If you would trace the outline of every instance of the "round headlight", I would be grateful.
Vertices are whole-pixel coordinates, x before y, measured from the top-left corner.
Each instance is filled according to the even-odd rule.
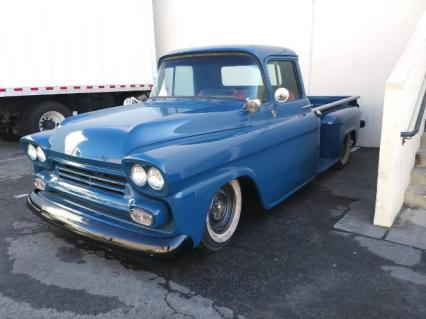
[[[160,190],[164,187],[165,181],[164,183],[164,179],[160,171],[156,168],[155,167],[151,167],[148,171],[148,182],[151,187],[155,190]]]
[[[40,146],[39,147],[38,145],[36,150],[37,156],[40,162],[43,163],[46,161],[46,156],[44,152]]]
[[[133,182],[138,186],[143,186],[145,185],[147,180],[147,176],[146,172],[142,166],[138,164],[134,164],[131,169],[131,171],[130,176]]]
[[[27,149],[27,153],[30,159],[34,161],[37,159],[37,153],[36,149],[32,144],[28,144]]]

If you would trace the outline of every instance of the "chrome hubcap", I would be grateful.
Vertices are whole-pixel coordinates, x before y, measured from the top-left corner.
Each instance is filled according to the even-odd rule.
[[[51,130],[58,127],[65,118],[62,114],[56,111],[50,111],[45,113],[41,116],[41,117],[39,121],[39,129],[40,131]]]

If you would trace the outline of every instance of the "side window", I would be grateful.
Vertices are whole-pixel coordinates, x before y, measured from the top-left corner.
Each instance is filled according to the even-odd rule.
[[[267,67],[269,76],[273,91],[280,87],[284,87],[290,92],[289,101],[294,100],[300,99],[301,95],[297,78],[295,64],[291,61],[270,61]]]
[[[276,64],[272,63],[268,63],[267,67],[270,80],[270,81],[274,92],[277,88],[278,86],[278,79],[276,69]]]

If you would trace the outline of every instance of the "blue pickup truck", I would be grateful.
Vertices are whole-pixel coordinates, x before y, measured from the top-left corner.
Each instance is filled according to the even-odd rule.
[[[217,251],[230,242],[238,226],[246,187],[254,187],[263,206],[268,209],[278,204],[331,166],[345,166],[349,159],[351,149],[356,143],[361,124],[358,97],[308,97],[305,93],[297,55],[287,48],[249,45],[196,48],[172,52],[159,58],[158,78],[149,99],[143,103],[97,111],[67,118],[60,128],[23,137],[20,143],[33,163],[35,174],[35,188],[28,198],[28,207],[46,221],[92,239],[131,251],[162,255],[174,254],[183,249],[201,246],[210,251]]]

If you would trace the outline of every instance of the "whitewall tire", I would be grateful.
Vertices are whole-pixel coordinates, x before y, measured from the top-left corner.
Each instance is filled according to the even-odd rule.
[[[201,245],[204,248],[211,251],[216,251],[220,249],[230,242],[237,228],[240,219],[242,203],[242,197],[240,185],[237,180],[232,180],[232,181],[223,186],[214,194],[206,219],[205,229]]]

